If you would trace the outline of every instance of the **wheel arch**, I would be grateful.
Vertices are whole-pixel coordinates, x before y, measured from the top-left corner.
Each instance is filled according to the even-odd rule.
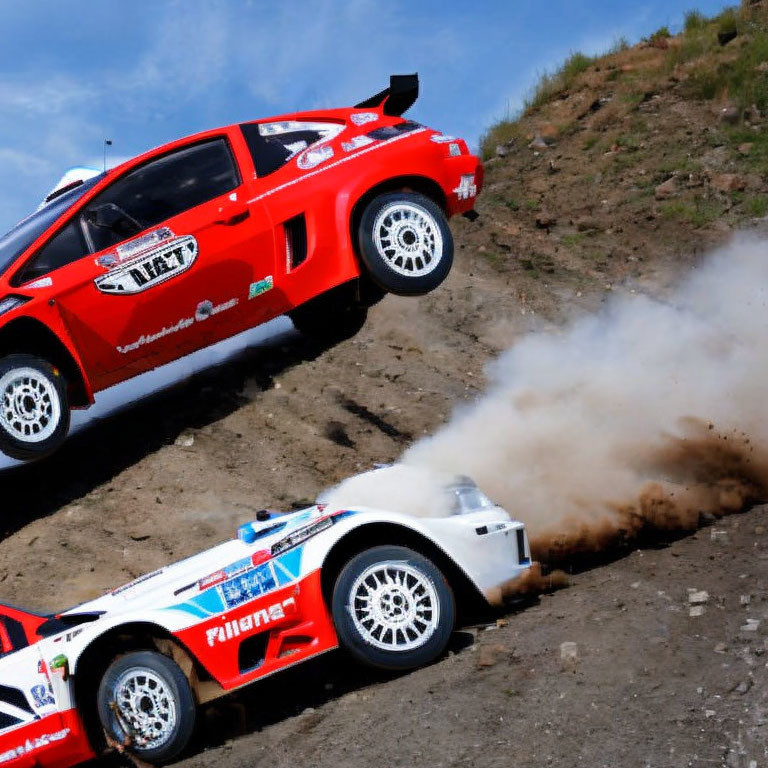
[[[12,320],[0,329],[0,357],[12,354],[32,354],[44,359],[61,370],[67,383],[70,406],[88,406],[91,401],[89,389],[82,369],[70,350],[50,328],[40,321],[28,316],[22,316]]]
[[[78,656],[73,673],[74,691],[74,701],[82,719],[91,745],[98,751],[106,747],[103,730],[100,723],[97,705],[97,693],[99,684],[108,667],[115,658],[134,651],[155,651],[167,656],[177,663],[189,681],[196,701],[200,702],[199,685],[201,680],[211,680],[210,676],[194,654],[169,631],[155,622],[135,621],[113,627],[91,641]]]
[[[326,605],[330,606],[334,587],[338,577],[345,564],[358,553],[374,546],[389,545],[407,547],[430,559],[444,575],[455,595],[459,613],[463,615],[472,614],[479,609],[487,608],[487,602],[480,591],[467,574],[439,545],[423,534],[404,525],[388,522],[370,522],[357,527],[345,534],[331,547],[322,564],[321,581],[322,592]]]

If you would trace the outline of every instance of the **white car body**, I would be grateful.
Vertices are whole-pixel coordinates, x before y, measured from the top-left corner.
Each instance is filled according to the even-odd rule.
[[[335,578],[341,553],[350,547],[405,543],[433,559],[449,580],[462,579],[493,605],[501,602],[502,586],[523,574],[532,564],[524,527],[498,506],[442,518],[420,518],[367,507],[339,510],[319,505],[241,526],[238,538],[142,577],[110,593],[48,619],[2,607],[5,646],[13,646],[0,659],[0,763],[69,766],[93,754],[86,725],[89,692],[82,685],[109,660],[102,657],[133,638],[152,638],[158,650],[172,657],[193,676],[198,704],[339,646],[329,610],[327,580]],[[27,632],[26,645],[19,641],[19,625]]]

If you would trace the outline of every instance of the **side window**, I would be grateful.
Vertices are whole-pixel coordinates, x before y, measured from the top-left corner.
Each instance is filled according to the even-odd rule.
[[[342,131],[345,126],[337,123],[318,123],[291,121],[271,123],[247,123],[240,126],[253,160],[257,176],[264,177],[279,169],[295,156],[314,143],[332,138]]]
[[[240,178],[226,139],[220,138],[192,145],[167,154],[127,173],[112,184],[86,206],[82,215],[90,239],[95,251],[100,251],[178,214],[233,190],[240,184]]]
[[[24,270],[18,281],[22,283],[39,278],[58,268],[66,265],[81,258],[88,252],[78,220],[73,220],[55,235],[36,255]]]

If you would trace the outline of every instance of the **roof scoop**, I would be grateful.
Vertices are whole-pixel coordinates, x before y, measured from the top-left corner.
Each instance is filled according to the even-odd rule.
[[[62,177],[53,188],[45,197],[40,206],[41,207],[70,190],[81,185],[86,181],[99,175],[101,172],[95,169],[86,167],[74,167],[66,171]]]
[[[404,75],[390,75],[390,87],[354,106],[358,109],[382,108],[383,114],[389,116],[400,116],[411,107],[418,97],[419,91],[418,73]]]

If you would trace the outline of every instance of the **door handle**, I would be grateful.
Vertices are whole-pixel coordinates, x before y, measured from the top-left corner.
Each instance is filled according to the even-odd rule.
[[[220,216],[212,223],[227,226],[232,226],[238,224],[250,217],[250,211],[248,207],[245,203],[237,203],[222,208],[219,212]]]

